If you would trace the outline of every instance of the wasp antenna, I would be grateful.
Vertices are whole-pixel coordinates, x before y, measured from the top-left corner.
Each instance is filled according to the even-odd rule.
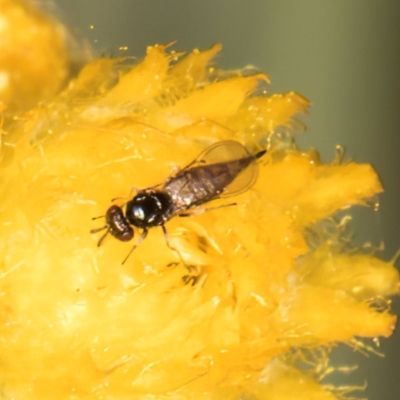
[[[99,240],[97,244],[98,247],[100,247],[104,239],[108,234],[110,232],[110,228],[108,226],[104,227],[107,228],[106,232],[104,234]]]
[[[104,214],[103,216],[93,217],[92,220],[100,219],[101,218],[105,218]]]
[[[115,197],[117,198],[113,198],[112,197],[111,202],[113,202],[117,200],[126,200],[129,198],[125,197]]]
[[[106,225],[100,228],[91,229],[90,232],[91,233],[93,234],[101,231],[108,228],[108,225]]]

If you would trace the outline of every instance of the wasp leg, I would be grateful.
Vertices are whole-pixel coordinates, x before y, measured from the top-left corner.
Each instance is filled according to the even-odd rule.
[[[195,159],[187,165],[185,167],[181,168],[177,166],[174,166],[169,174],[167,181],[168,182],[179,174],[183,174],[183,173],[191,168],[197,164],[205,164],[206,162],[206,160],[200,159],[201,160]],[[149,188],[151,189],[155,188],[160,185],[160,184]],[[161,185],[165,185],[165,183],[161,184]]]
[[[188,274],[183,276],[182,278],[183,282],[187,285],[191,284],[191,286],[195,286],[204,275],[200,266],[192,265],[185,265],[186,269],[187,267]]]
[[[229,203],[231,204],[226,204],[214,207],[205,208],[189,210],[178,214],[179,217],[190,217],[196,215],[201,214],[205,212],[215,210],[221,208],[232,206],[236,206],[238,204],[236,203]]]
[[[169,241],[169,237],[166,229],[164,225],[161,225],[163,232],[166,243],[169,248],[175,251],[177,250],[175,249],[171,246],[171,245]]]
[[[193,286],[199,281],[200,277],[201,276],[191,275],[185,275],[182,277],[182,281],[183,281],[185,285],[189,285]]]
[[[123,265],[127,260],[133,251],[140,245],[142,241],[146,238],[148,231],[147,229],[144,229],[139,239],[138,240],[131,249],[128,254],[122,262],[121,264]]]
[[[176,253],[181,263],[185,266],[186,266],[186,264],[179,251],[179,250],[174,247],[170,244],[169,237],[166,229],[164,225],[161,225],[164,235],[165,240],[168,247],[175,253]],[[174,264],[172,263],[171,263],[169,264]],[[178,265],[178,263],[175,264]]]
[[[141,189],[135,186],[132,187],[130,193],[130,198],[134,197],[132,196],[133,192],[140,193],[144,191],[150,191],[158,188],[166,184],[164,183],[166,182],[162,182],[146,188],[145,189]]]
[[[173,267],[177,267],[179,264],[179,262],[171,262],[167,264],[168,269],[169,268]]]

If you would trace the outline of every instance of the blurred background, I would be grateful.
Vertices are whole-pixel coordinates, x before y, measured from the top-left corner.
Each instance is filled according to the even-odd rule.
[[[40,4],[67,24],[79,41],[86,40],[98,54],[143,56],[148,45],[177,41],[174,50],[189,51],[194,48],[206,49],[217,42],[223,43],[223,49],[217,60],[218,66],[229,69],[252,65],[268,73],[272,80],[269,93],[294,90],[312,101],[309,117],[302,118],[308,127],[307,132],[298,136],[298,142],[302,148],[316,147],[325,161],[333,160],[336,144],[344,145],[346,158],[371,163],[379,173],[386,192],[381,196],[379,212],[356,210],[353,223],[358,243],[369,241],[377,247],[382,241],[385,246],[380,255],[387,260],[392,259],[400,247],[400,178],[400,0],[281,0],[277,1],[259,0],[61,0],[47,1],[43,0]],[[400,334],[398,330],[390,339],[380,341],[384,358],[373,355],[367,357],[348,348],[335,350],[334,361],[345,365],[359,364],[359,369],[346,377],[346,382],[361,385],[367,382],[366,396],[371,400],[400,400]],[[394,299],[394,311],[399,315],[400,301]],[[118,49],[123,46],[129,47],[125,52]]]

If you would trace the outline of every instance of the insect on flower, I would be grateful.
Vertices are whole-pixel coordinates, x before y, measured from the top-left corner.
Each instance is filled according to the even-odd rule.
[[[122,263],[123,265],[135,248],[146,238],[149,228],[160,226],[169,246],[165,223],[172,218],[176,216],[184,217],[196,215],[206,211],[236,204],[234,203],[211,208],[199,207],[210,201],[239,194],[250,188],[254,183],[257,177],[258,167],[256,160],[266,153],[266,149],[251,155],[248,149],[238,142],[230,140],[215,143],[207,148],[194,160],[185,167],[167,178],[166,182],[138,191],[133,198],[121,206],[113,205],[108,208],[105,216],[93,218],[95,219],[104,217],[106,222],[105,226],[91,230],[92,234],[106,229],[105,234],[98,240],[98,247],[109,233],[120,241],[130,241],[134,236],[133,226],[142,230],[141,236],[134,245]]]

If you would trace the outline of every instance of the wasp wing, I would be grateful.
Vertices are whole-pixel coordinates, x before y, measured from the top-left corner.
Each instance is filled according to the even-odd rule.
[[[266,152],[263,151],[255,155],[251,154],[246,147],[235,141],[230,140],[218,142],[205,149],[196,159],[176,174],[168,179],[164,186],[164,190],[170,194],[178,211],[191,208],[220,197],[226,197],[236,195],[245,191],[253,185],[257,177],[258,171],[258,164],[254,161]]]

